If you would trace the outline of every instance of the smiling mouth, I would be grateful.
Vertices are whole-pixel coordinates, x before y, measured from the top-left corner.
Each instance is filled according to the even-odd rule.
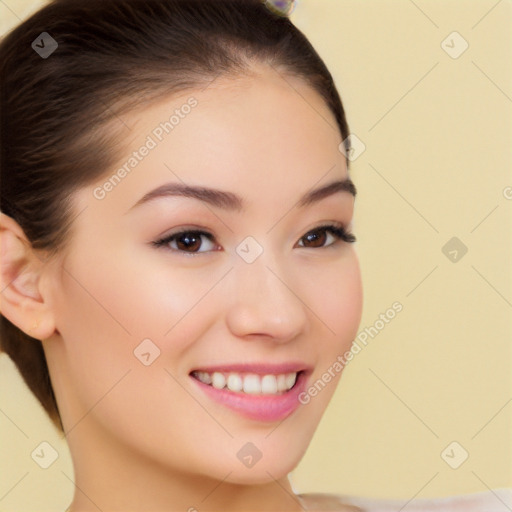
[[[195,370],[190,375],[200,382],[218,390],[224,390],[243,395],[256,395],[265,396],[282,395],[294,388],[299,377],[304,371],[274,374],[259,374],[248,372],[226,372],[218,371],[210,372]]]

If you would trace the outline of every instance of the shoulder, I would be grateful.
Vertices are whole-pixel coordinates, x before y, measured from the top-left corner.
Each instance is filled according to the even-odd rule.
[[[425,499],[377,499],[317,493],[299,495],[309,511],[356,512],[396,512],[403,509],[404,512],[480,512],[510,512],[512,508],[512,489],[497,489],[490,491],[446,497]]]
[[[300,494],[298,495],[305,506],[307,512],[327,511],[346,512],[364,512],[364,509],[361,508],[346,501],[345,497],[336,495],[320,493],[313,493],[309,494]]]

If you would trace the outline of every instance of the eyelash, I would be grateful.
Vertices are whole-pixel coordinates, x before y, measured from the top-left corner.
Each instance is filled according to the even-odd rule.
[[[323,231],[331,233],[337,240],[329,245],[309,249],[326,249],[332,246],[336,245],[337,241],[342,241],[348,243],[354,243],[356,239],[355,235],[347,230],[342,224],[328,224],[326,225],[322,225],[309,231],[300,238],[301,240],[308,236],[308,235]],[[213,251],[193,252],[189,252],[177,249],[169,248],[168,244],[177,238],[184,234],[192,234],[198,236],[203,235],[211,241],[214,242],[214,236],[207,232],[200,230],[187,229],[172,234],[151,243],[157,248],[161,248],[176,252],[185,254],[188,256],[195,256]]]

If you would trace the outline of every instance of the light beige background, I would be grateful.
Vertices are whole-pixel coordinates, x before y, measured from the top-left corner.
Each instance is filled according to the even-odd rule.
[[[512,486],[512,384],[511,373],[512,305],[511,264],[512,234],[512,43],[511,38],[512,2],[504,0],[300,0],[291,17],[308,36],[333,72],[345,105],[351,130],[367,149],[352,163],[352,176],[358,188],[355,224],[365,289],[365,306],[360,332],[373,325],[396,300],[404,307],[350,363],[308,452],[291,477],[296,490],[401,498],[444,496]],[[0,511],[64,510],[71,498],[73,473],[65,443],[61,441],[5,356],[0,356]],[[1,0],[0,9],[3,33],[37,8],[41,1]],[[58,450],[59,459],[45,471],[35,464],[30,453],[44,440]],[[454,263],[441,250],[455,236],[469,249]],[[452,469],[440,455],[453,440],[460,444],[444,458],[454,464],[466,450],[470,457],[457,469]],[[470,47],[455,60],[445,50],[457,53],[463,43],[453,32],[457,31]]]

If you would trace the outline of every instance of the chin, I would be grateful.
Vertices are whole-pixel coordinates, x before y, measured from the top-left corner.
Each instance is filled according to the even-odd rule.
[[[245,439],[239,435],[229,441],[229,446],[222,446],[216,453],[210,452],[208,456],[207,465],[202,455],[195,463],[200,465],[202,460],[202,469],[198,471],[206,476],[234,484],[243,485],[254,485],[267,484],[286,477],[292,471],[296,468],[303,456],[309,444],[309,438],[306,440],[302,432],[294,438],[290,435],[284,436],[278,433],[280,428],[284,428],[284,424],[269,435],[268,431],[259,438],[254,435]]]
[[[239,485],[261,485],[271,483],[286,477],[296,466],[298,461],[291,463],[285,464],[281,461],[277,461],[273,463],[263,465],[263,459],[252,468],[247,468],[243,467],[232,470],[231,474],[225,480],[227,482]],[[223,480],[226,474],[218,475],[219,480]]]

